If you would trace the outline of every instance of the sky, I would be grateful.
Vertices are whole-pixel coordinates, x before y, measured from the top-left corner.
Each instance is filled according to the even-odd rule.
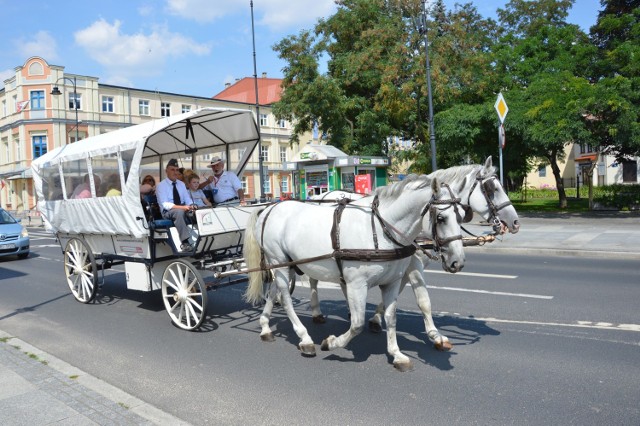
[[[0,8],[3,12],[3,23],[0,27],[0,38],[3,42],[0,51],[0,88],[5,79],[14,75],[16,67],[21,66],[32,56],[42,56],[49,64],[63,66],[66,73],[98,77],[100,83],[194,96],[211,97],[224,89],[225,83],[254,75],[251,9],[251,0],[118,0],[103,1],[83,0],[0,0]],[[331,16],[337,10],[333,0],[254,0],[253,7],[255,32],[257,75],[280,78],[284,64],[272,49],[273,45],[288,36],[313,27],[319,18]],[[576,0],[567,20],[587,31],[596,21],[601,0]],[[496,9],[505,5],[508,0],[472,0],[481,15],[496,19]],[[464,0],[444,0],[450,10],[457,3],[468,3]]]

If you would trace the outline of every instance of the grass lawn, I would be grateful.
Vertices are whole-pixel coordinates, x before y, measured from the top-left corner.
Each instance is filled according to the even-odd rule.
[[[548,213],[557,212],[589,212],[589,203],[587,198],[579,198],[581,199],[569,198],[567,201],[567,209],[559,209],[559,202],[557,198],[552,199],[542,198],[535,198],[529,199],[525,202],[524,202],[519,199],[511,201],[518,212],[550,212]]]

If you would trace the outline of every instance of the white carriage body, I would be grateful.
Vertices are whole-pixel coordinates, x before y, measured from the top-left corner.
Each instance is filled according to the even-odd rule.
[[[63,250],[74,239],[81,240],[96,259],[115,259],[125,264],[128,288],[147,291],[159,288],[165,265],[185,254],[176,254],[177,233],[174,227],[153,231],[141,202],[140,185],[141,176],[152,170],[156,176],[164,176],[164,166],[169,159],[204,154],[216,155],[226,159],[228,168],[240,176],[259,141],[259,130],[253,113],[248,110],[206,108],[175,116],[156,120],[91,137],[53,150],[33,161],[32,166],[34,182],[38,200],[37,207],[42,216],[45,228],[56,235]],[[223,206],[196,210],[191,241],[196,245],[195,256],[207,252],[239,256],[247,220],[255,206]],[[111,175],[118,173],[121,190],[119,196],[107,196],[97,192],[96,177]],[[83,176],[90,176],[92,198],[72,199],[73,189]],[[163,244],[163,240],[173,239],[173,244]]]

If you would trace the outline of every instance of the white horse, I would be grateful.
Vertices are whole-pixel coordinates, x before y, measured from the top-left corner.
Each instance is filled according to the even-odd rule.
[[[401,182],[376,190],[373,195],[338,209],[289,201],[268,207],[260,214],[256,210],[249,219],[245,234],[244,253],[249,273],[249,284],[246,295],[248,302],[262,301],[263,273],[258,271],[269,268],[277,286],[271,285],[260,320],[262,341],[274,340],[268,323],[277,290],[281,293],[283,306],[300,340],[299,347],[304,356],[315,356],[315,344],[295,313],[288,290],[289,268],[294,262],[303,273],[318,280],[344,283],[351,316],[351,325],[348,331],[340,336],[329,336],[322,342],[321,350],[330,350],[344,347],[363,329],[367,292],[370,287],[380,286],[386,308],[384,314],[387,327],[387,349],[397,370],[405,371],[412,368],[411,360],[399,350],[396,337],[396,305],[401,281],[414,249],[413,242],[422,229],[429,229],[433,237],[442,241],[443,270],[458,272],[464,266],[464,256],[456,207],[457,199],[448,191],[442,189],[437,180],[422,176],[411,176]]]
[[[439,170],[429,175],[449,184],[461,199],[463,204],[470,207],[471,211],[480,214],[484,220],[493,225],[494,231],[501,234],[506,232],[517,233],[520,226],[517,213],[496,176],[491,157],[488,157],[483,165],[468,165]],[[402,279],[400,293],[409,282],[424,318],[426,332],[429,339],[434,345],[436,349],[445,351],[453,348],[448,338],[440,333],[436,327],[432,317],[431,302],[427,289],[424,274],[424,270],[428,261],[422,253],[418,252],[412,256],[408,269]],[[310,305],[312,312],[312,318],[315,323],[324,323],[326,320],[320,308],[317,289],[318,281],[310,277]],[[338,201],[344,199],[354,200],[361,199],[363,195],[346,191],[332,191],[316,197],[315,199],[324,200],[334,199]],[[375,314],[369,321],[369,329],[374,332],[382,332],[381,323],[385,305],[381,302],[377,307]],[[471,216],[466,216],[465,222],[471,221]]]

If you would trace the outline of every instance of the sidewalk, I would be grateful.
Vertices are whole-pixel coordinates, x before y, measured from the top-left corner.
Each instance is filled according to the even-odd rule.
[[[0,330],[0,425],[43,425],[56,423],[88,425],[186,425],[186,423],[32,346]],[[489,243],[482,247],[467,247],[466,250],[476,250],[534,255],[587,256],[603,258],[640,260],[640,213],[604,212],[584,214],[520,214],[521,229],[518,233],[505,235],[502,240]],[[469,224],[465,224],[465,228],[477,235],[491,232],[490,227],[478,221],[477,217]]]
[[[26,426],[56,424],[91,425],[186,425],[188,424],[42,351],[0,330],[0,424],[8,426],[21,425]]]
[[[640,259],[640,214],[636,212],[594,212],[586,213],[534,214],[530,213],[519,214],[521,227],[517,234],[508,234],[493,242],[481,247],[467,247],[466,250],[489,250],[497,252],[567,256],[592,257],[616,259]],[[467,230],[477,235],[491,232],[490,226],[482,224],[475,218],[469,225],[463,225]]]

